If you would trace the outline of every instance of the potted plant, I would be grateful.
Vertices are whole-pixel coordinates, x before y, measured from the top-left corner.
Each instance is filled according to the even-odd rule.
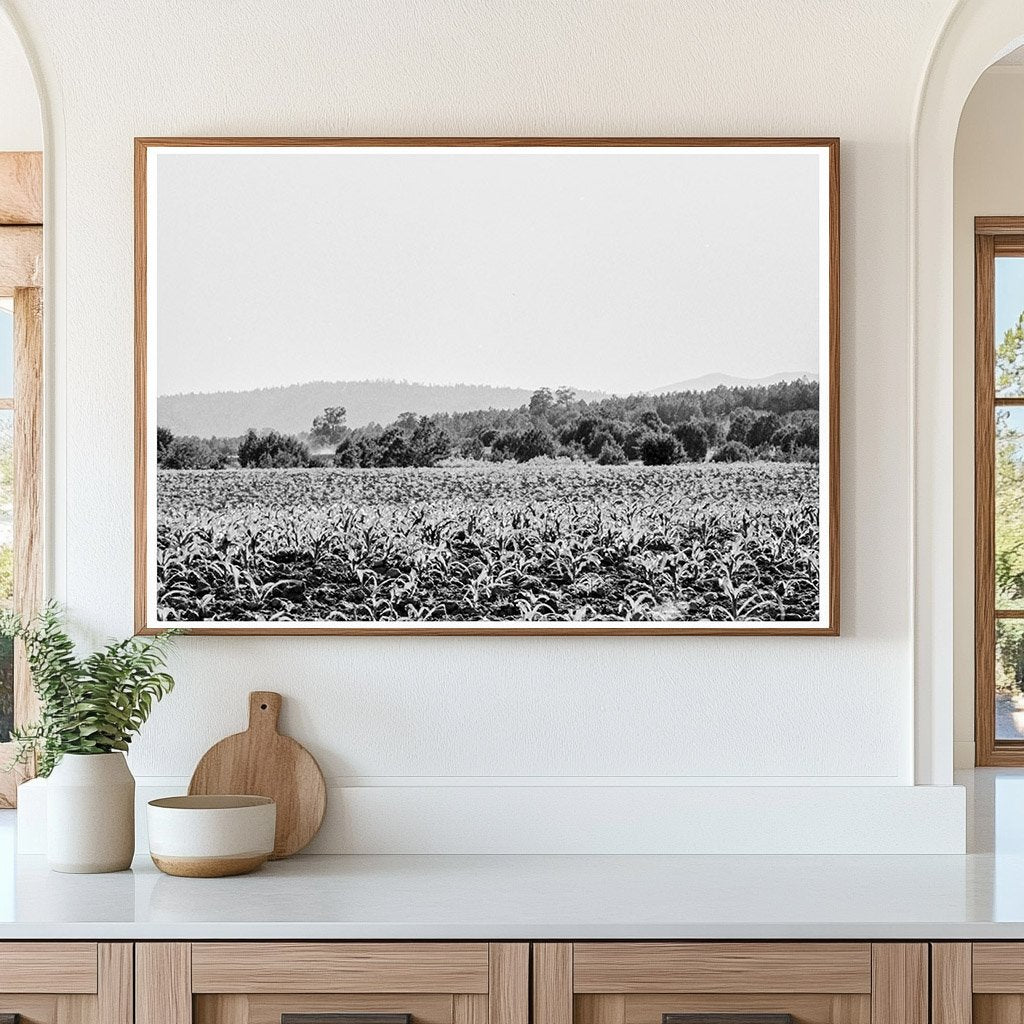
[[[173,689],[173,678],[162,670],[173,630],[151,638],[134,637],[112,643],[79,659],[56,606],[50,603],[38,617],[26,624],[13,611],[0,612],[0,634],[23,642],[33,685],[41,706],[38,721],[11,733],[18,750],[12,766],[35,757],[38,776],[47,777],[47,859],[52,870],[77,873],[119,871],[129,867],[134,853],[134,779],[123,756],[133,737],[150,715],[153,704]]]

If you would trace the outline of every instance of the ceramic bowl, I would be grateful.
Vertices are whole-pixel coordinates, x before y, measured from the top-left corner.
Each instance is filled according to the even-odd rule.
[[[268,797],[241,795],[205,795],[161,798],[149,802],[147,812],[150,850],[153,863],[166,874],[188,877],[223,877],[247,873],[261,866],[274,850],[277,805]]]

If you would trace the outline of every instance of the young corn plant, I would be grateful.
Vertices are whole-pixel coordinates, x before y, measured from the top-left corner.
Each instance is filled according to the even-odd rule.
[[[157,583],[160,614],[169,621],[402,620],[486,621],[515,620],[757,621],[814,619],[819,593],[818,468],[812,464],[796,463],[680,464],[666,467],[572,463],[554,468],[543,463],[442,466],[415,472],[392,468],[276,471],[221,470],[216,473],[163,470],[158,474]]]

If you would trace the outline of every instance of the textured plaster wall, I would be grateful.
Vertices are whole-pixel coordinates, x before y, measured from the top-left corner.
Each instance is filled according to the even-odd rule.
[[[286,727],[304,737],[330,777],[358,776],[371,785],[406,776],[438,780],[665,779],[694,783],[912,783],[913,692],[911,628],[911,426],[908,225],[910,136],[915,95],[947,6],[946,0],[864,0],[858,3],[636,0],[323,2],[272,0],[137,3],[126,0],[3,0],[40,60],[55,122],[50,217],[51,583],[87,639],[132,629],[132,137],[138,135],[519,135],[837,135],[842,137],[842,638],[549,638],[184,638],[172,662],[180,686],[132,751],[133,768],[141,775],[181,777],[213,739],[238,727],[249,688],[277,688],[287,695]]]

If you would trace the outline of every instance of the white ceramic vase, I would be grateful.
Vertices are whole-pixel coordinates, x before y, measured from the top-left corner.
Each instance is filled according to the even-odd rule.
[[[121,752],[89,755],[65,754],[47,780],[47,860],[51,870],[70,873],[100,873],[124,870],[130,867],[134,852],[135,833],[134,812],[136,783]]]

